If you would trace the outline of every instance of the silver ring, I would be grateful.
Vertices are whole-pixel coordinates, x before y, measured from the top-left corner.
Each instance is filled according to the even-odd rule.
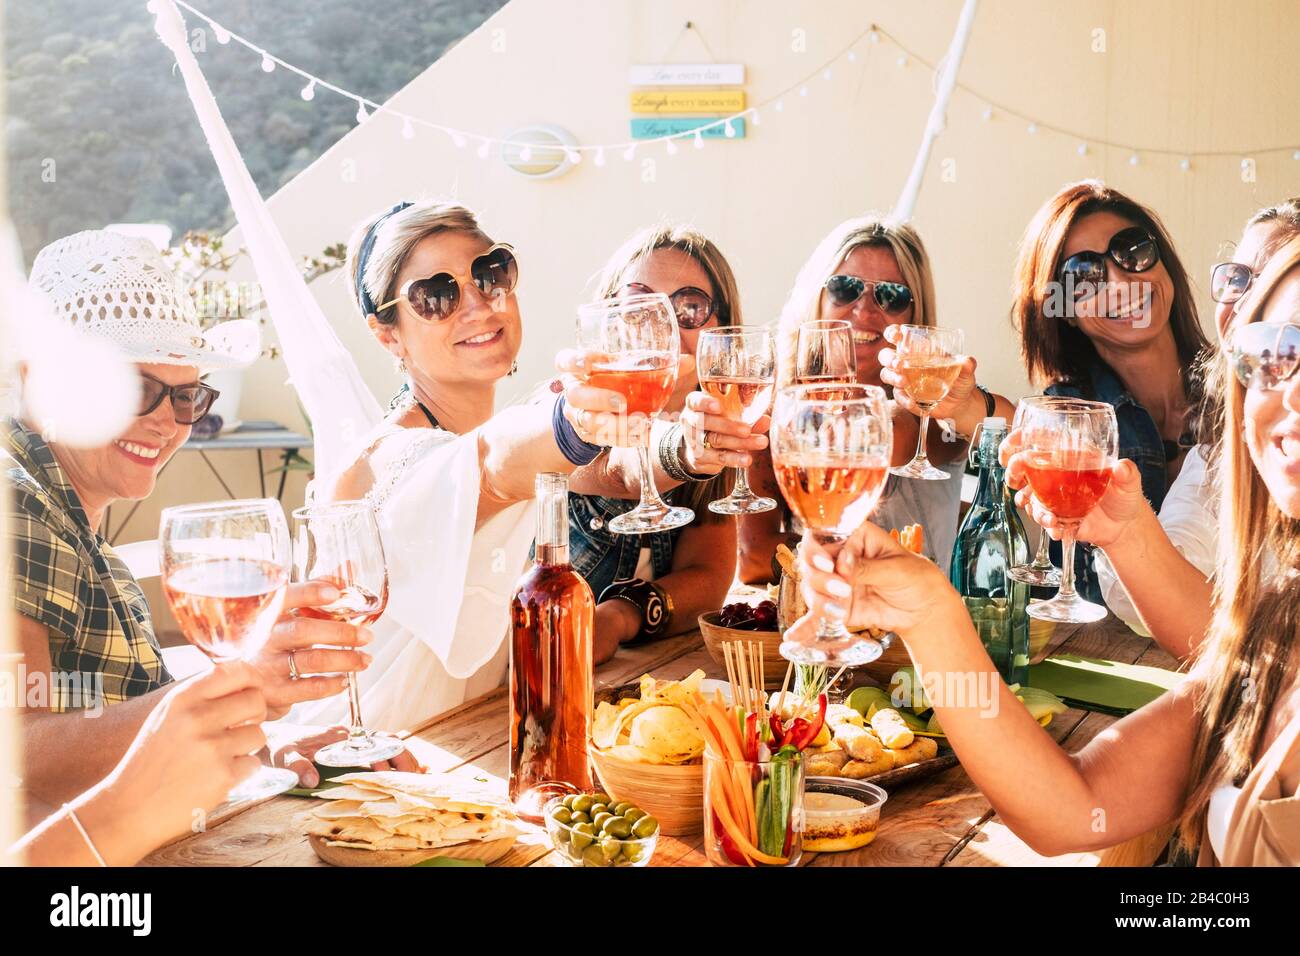
[[[288,664],[289,676],[291,680],[296,681],[300,679],[300,675],[295,661],[294,651],[290,651],[288,654]]]

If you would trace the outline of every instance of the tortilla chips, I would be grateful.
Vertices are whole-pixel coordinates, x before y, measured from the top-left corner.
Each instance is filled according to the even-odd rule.
[[[323,802],[294,818],[295,825],[308,835],[321,837],[328,845],[367,850],[422,850],[517,836],[522,830],[506,797],[492,790],[444,776],[393,771],[349,773],[335,778],[340,785],[315,794]]]
[[[599,748],[614,757],[639,763],[676,765],[700,762],[705,742],[681,708],[679,703],[698,690],[704,677],[703,670],[697,670],[682,681],[658,681],[649,674],[640,679],[641,699],[623,698],[617,705],[601,702],[593,717],[593,742]]]

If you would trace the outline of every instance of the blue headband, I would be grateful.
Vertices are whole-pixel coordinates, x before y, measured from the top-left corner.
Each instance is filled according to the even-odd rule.
[[[365,287],[364,277],[366,268],[376,239],[377,230],[387,219],[413,205],[411,201],[403,201],[394,206],[373,223],[368,230],[359,249],[355,279],[359,302],[365,317],[376,313],[376,306]]]

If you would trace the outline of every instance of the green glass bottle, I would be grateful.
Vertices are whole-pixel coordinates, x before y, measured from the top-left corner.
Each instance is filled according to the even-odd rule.
[[[958,530],[950,570],[950,581],[961,594],[982,641],[1005,682],[1027,684],[1029,657],[1029,618],[1026,612],[1030,587],[1010,578],[1007,572],[1012,566],[1027,563],[1030,555],[1027,536],[1014,505],[1012,493],[1004,483],[1004,469],[998,459],[998,448],[1008,432],[1005,418],[987,418],[982,422],[978,445],[972,449],[972,459],[978,456],[979,478],[976,496]]]

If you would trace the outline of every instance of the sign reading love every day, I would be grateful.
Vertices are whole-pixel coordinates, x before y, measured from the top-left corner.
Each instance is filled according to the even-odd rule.
[[[655,139],[699,131],[700,136],[707,139],[744,138],[747,124],[739,117],[728,124],[718,124],[717,119],[743,112],[746,107],[745,92],[738,89],[681,89],[688,86],[711,87],[740,86],[744,81],[744,64],[703,64],[650,64],[634,65],[629,68],[629,83],[635,87],[658,87],[654,89],[634,89],[630,95],[630,110],[635,115],[631,120],[631,135],[636,140]]]

